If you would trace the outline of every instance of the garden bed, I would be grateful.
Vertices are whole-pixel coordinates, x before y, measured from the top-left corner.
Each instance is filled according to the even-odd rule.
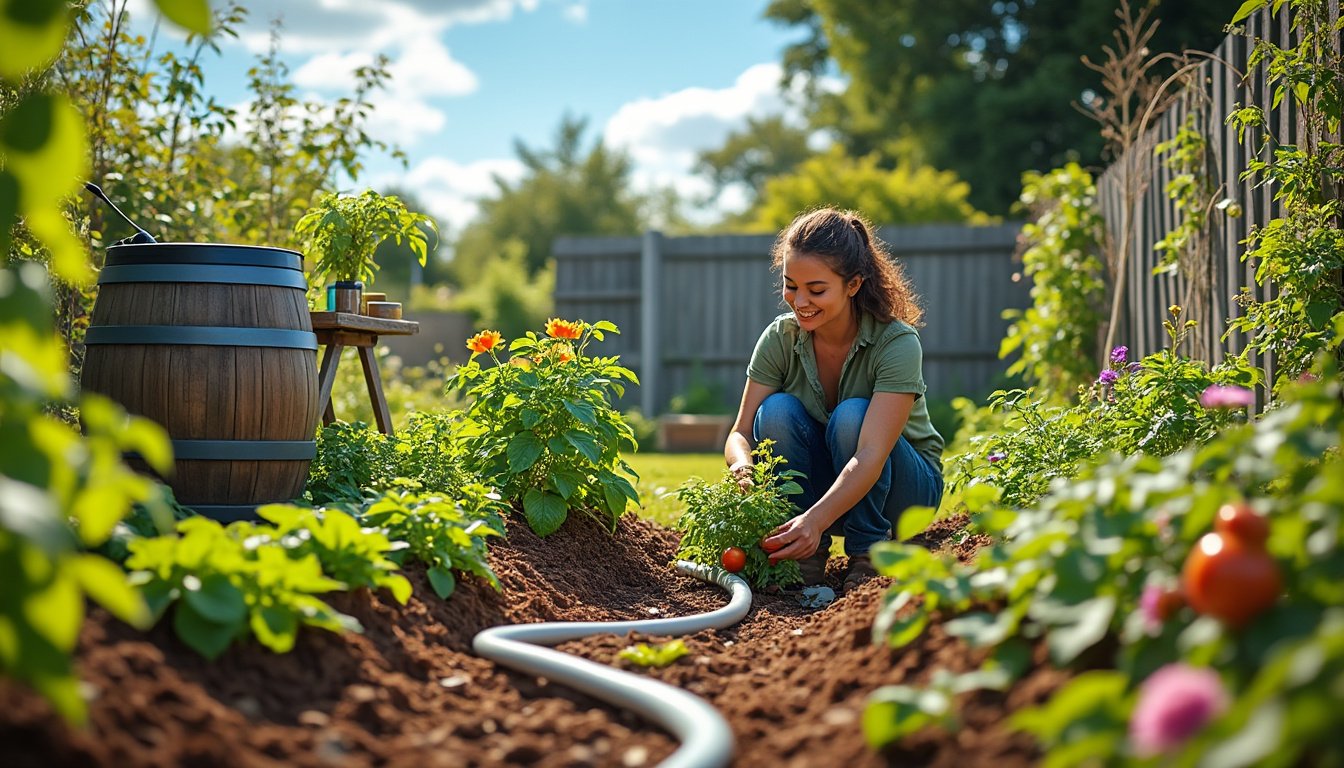
[[[182,645],[165,624],[144,635],[94,608],[80,638],[76,667],[90,698],[90,727],[83,731],[65,726],[36,695],[0,680],[0,745],[7,766],[94,765],[294,765],[298,766],[437,765],[639,766],[655,764],[676,749],[672,738],[657,728],[555,684],[506,671],[470,653],[470,640],[477,631],[500,623],[650,618],[713,610],[727,601],[721,589],[680,576],[667,567],[677,545],[677,533],[628,515],[613,538],[593,520],[576,515],[544,541],[518,522],[491,548],[491,564],[505,586],[502,593],[467,578],[448,602],[437,599],[419,568],[407,569],[416,591],[406,606],[367,590],[333,596],[333,605],[363,622],[365,634],[338,635],[305,628],[293,653],[278,656],[251,642],[233,647],[213,664]],[[1004,727],[1010,711],[1043,701],[1064,679],[1061,673],[1039,667],[1005,694],[982,692],[962,697],[958,710],[965,727],[956,735],[926,729],[880,755],[868,750],[859,727],[866,696],[882,684],[927,682],[935,666],[965,672],[982,658],[934,626],[911,646],[896,652],[870,642],[873,618],[889,579],[873,580],[820,612],[805,611],[788,595],[757,595],[748,619],[727,630],[701,632],[686,638],[691,653],[669,667],[649,673],[705,697],[725,715],[737,739],[735,765],[1027,765],[1037,760],[1031,740]],[[632,638],[607,636],[566,643],[560,649],[612,664]],[[961,535],[958,521],[939,521],[924,541],[969,555],[980,541]],[[831,579],[837,587],[841,573],[833,561]]]

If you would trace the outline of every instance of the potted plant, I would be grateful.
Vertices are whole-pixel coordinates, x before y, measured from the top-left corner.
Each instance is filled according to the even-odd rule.
[[[379,267],[373,257],[378,244],[390,237],[400,244],[405,239],[423,267],[427,257],[427,237],[420,224],[438,233],[434,222],[426,215],[409,211],[399,198],[367,190],[357,195],[335,193],[324,196],[297,221],[294,232],[307,257],[314,259],[310,278],[314,284],[322,285],[334,279],[334,298],[329,293],[328,308],[338,311],[359,312],[361,291],[366,283],[371,284]]]

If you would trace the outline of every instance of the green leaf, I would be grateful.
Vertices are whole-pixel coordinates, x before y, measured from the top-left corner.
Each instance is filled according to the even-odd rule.
[[[521,422],[526,429],[532,429],[541,421],[543,417],[541,413],[533,409],[524,409],[521,414]]]
[[[564,433],[564,438],[587,459],[596,465],[601,461],[602,450],[595,438],[585,433],[570,430]]]
[[[912,506],[903,511],[898,522],[897,541],[905,541],[923,532],[933,520],[937,509],[925,506]]]
[[[556,495],[533,488],[527,491],[523,500],[524,512],[530,526],[538,536],[544,537],[556,531],[565,521],[568,509],[566,502]]]
[[[618,518],[626,512],[627,496],[623,490],[617,485],[613,483],[603,483],[603,489],[605,498],[609,511],[613,518]]]
[[[84,614],[83,597],[76,582],[60,569],[46,588],[36,592],[23,595],[23,615],[34,632],[60,650],[68,653],[75,645]]]
[[[412,585],[405,577],[399,574],[390,574],[379,580],[379,584],[389,590],[396,601],[400,604],[405,605],[412,593]]]
[[[178,636],[189,646],[209,660],[214,660],[229,646],[242,624],[231,625],[211,621],[200,614],[185,602],[179,602],[174,617],[174,628]]]
[[[518,473],[525,471],[533,466],[543,453],[543,446],[535,434],[529,431],[524,431],[515,435],[509,444],[506,451],[511,472]]]
[[[1237,11],[1231,20],[1230,24],[1235,24],[1243,20],[1248,17],[1253,13],[1268,5],[1269,0],[1246,0]]]
[[[61,53],[68,31],[70,16],[67,0],[6,0],[0,3],[0,49],[5,52],[0,58],[0,76],[15,81],[29,71],[44,67]]]
[[[935,691],[925,691],[907,686],[885,686],[876,690],[869,698],[862,717],[862,729],[867,742],[874,750],[879,749],[941,719],[946,714],[949,702],[945,695]]]
[[[642,667],[663,668],[673,663],[678,659],[688,654],[689,650],[682,639],[675,639],[666,643],[653,645],[645,643],[638,643],[627,647],[620,651],[618,657]]]
[[[156,5],[165,17],[190,32],[204,36],[209,35],[212,27],[212,19],[208,0],[155,0]]]
[[[449,568],[442,566],[435,566],[427,571],[427,576],[433,589],[440,598],[446,599],[452,595],[456,587],[456,578]]]
[[[566,409],[572,416],[583,424],[591,426],[596,424],[597,420],[596,414],[592,406],[585,403],[577,403],[565,400],[563,404]]]
[[[578,473],[568,470],[560,470],[553,473],[551,479],[557,490],[564,499],[568,500],[572,498],[576,490],[583,484],[584,480]]]
[[[209,574],[195,583],[184,583],[182,599],[204,618],[222,624],[231,624],[242,621],[248,610],[242,593],[224,574]]]
[[[141,594],[128,583],[126,574],[117,564],[100,556],[91,554],[82,554],[68,563],[69,570],[86,594],[119,619],[142,630],[151,624],[150,612]]]
[[[1109,628],[1115,609],[1115,597],[1108,595],[1103,595],[1068,608],[1070,612],[1071,623],[1052,628],[1048,637],[1048,644],[1052,658],[1057,665],[1065,665],[1073,661],[1080,654],[1100,641]]]
[[[293,649],[296,639],[299,625],[298,616],[288,606],[270,605],[252,613],[250,620],[250,625],[259,642],[276,653],[286,653]]]

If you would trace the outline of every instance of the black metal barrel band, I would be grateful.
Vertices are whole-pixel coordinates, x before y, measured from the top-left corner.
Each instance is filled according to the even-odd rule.
[[[312,332],[286,329],[216,326],[119,325],[115,326],[92,326],[87,329],[85,345],[186,345],[280,348],[300,349],[316,351],[318,347],[316,334]]]
[[[252,440],[197,440],[175,439],[171,441],[175,458],[179,460],[242,461],[254,460],[263,461],[281,461],[312,460],[316,454],[316,441]]]
[[[139,264],[106,266],[99,272],[98,284],[151,283],[201,283],[269,286],[307,290],[307,283],[302,272],[290,269],[247,266],[171,264],[161,265]]]

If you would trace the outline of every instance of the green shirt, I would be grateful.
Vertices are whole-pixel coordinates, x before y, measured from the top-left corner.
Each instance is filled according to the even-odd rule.
[[[852,398],[872,399],[874,392],[911,393],[916,399],[902,434],[918,452],[940,469],[944,440],[932,425],[924,396],[926,388],[922,373],[922,350],[917,331],[901,320],[883,324],[867,313],[861,317],[859,332],[842,366],[837,403]],[[801,329],[792,312],[780,315],[766,327],[755,347],[747,371],[748,379],[797,397],[812,418],[825,425],[832,414],[826,407],[810,333]]]

